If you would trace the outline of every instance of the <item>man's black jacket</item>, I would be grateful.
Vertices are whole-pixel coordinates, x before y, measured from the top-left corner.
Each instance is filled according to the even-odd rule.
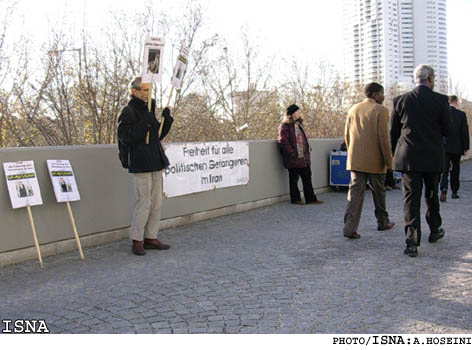
[[[444,138],[445,152],[453,154],[458,154],[462,155],[465,151],[469,150],[469,131],[466,114],[452,106],[451,105],[450,110],[453,126],[453,131],[451,135]]]
[[[130,100],[127,107],[123,108],[118,120],[118,136],[121,142],[129,147],[129,173],[141,173],[161,170],[165,168],[169,165],[169,161],[166,156],[160,141],[166,136],[170,129],[174,119],[169,114],[165,116],[163,128],[160,138],[158,136],[160,124],[155,117],[155,100],[152,101],[152,105],[151,112],[149,112],[147,103],[133,96]],[[146,143],[147,133],[149,137],[148,143]],[[134,112],[129,111],[130,107]]]
[[[440,173],[444,170],[445,155],[442,137],[450,135],[452,131],[452,125],[447,96],[435,92],[426,86],[420,85],[408,93],[394,98],[391,119],[390,133],[393,156],[393,170],[402,171],[427,172]]]

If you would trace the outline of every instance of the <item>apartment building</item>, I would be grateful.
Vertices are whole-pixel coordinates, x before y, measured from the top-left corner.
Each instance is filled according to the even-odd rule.
[[[447,42],[446,0],[343,0],[344,60],[344,72],[346,81],[356,84],[363,84],[374,81],[381,83],[388,89],[396,85],[407,88],[413,85],[413,70],[419,64],[424,63],[430,65],[435,69],[437,90],[447,92],[448,79]]]

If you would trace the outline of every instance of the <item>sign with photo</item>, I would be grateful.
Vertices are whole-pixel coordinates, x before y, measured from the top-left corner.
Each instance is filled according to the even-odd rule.
[[[177,59],[176,65],[174,69],[174,75],[173,75],[171,84],[177,89],[180,89],[185,71],[187,66],[189,52],[189,48],[185,46],[182,46],[180,53]]]
[[[17,162],[13,162],[3,163],[4,170],[11,202],[13,209],[29,206],[41,205],[43,204],[34,164],[34,161],[21,161]]]
[[[159,82],[161,79],[163,67],[163,62],[164,38],[159,38],[147,37],[145,41],[144,48],[143,68],[142,75],[142,83],[148,83]]]
[[[73,171],[69,160],[47,160],[47,164],[57,202],[80,201],[80,196]]]
[[[169,167],[165,169],[163,177],[163,190],[166,197],[173,197],[198,192],[212,190],[219,188],[249,184],[249,145],[247,141],[241,141],[239,142],[186,143],[175,143],[166,145],[166,154],[171,163]]]

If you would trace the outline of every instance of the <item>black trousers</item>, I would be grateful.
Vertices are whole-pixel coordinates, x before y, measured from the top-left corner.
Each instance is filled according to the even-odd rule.
[[[460,172],[460,163],[461,155],[459,154],[445,153],[445,170],[442,175],[440,187],[442,193],[447,193],[448,189],[448,176],[450,171],[450,183],[452,193],[457,193],[459,189],[460,184],[459,180]]]
[[[438,190],[441,173],[404,172],[402,177],[403,193],[403,200],[405,223],[406,244],[409,246],[419,246],[421,241],[421,197],[424,182],[425,190],[425,200],[427,208],[426,215],[426,220],[429,226],[431,234],[437,233],[442,223],[440,212],[440,208],[438,196]]]
[[[303,188],[304,195],[306,204],[317,201],[317,198],[314,192],[311,177],[312,174],[310,166],[303,168],[294,168],[288,169],[289,174],[290,197],[292,204],[301,200],[300,192],[298,188],[298,183],[299,177],[301,177]]]
[[[394,187],[396,184],[394,177],[393,171],[392,170],[388,170],[385,176],[385,182],[384,184],[385,186]]]

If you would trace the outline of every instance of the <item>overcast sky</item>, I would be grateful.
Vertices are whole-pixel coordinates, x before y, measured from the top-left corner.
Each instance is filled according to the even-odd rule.
[[[259,45],[261,54],[265,56],[273,56],[300,57],[302,62],[328,61],[340,71],[342,70],[342,35],[341,0],[240,0],[236,1],[220,0],[200,0],[206,10],[204,16],[207,23],[206,28],[209,34],[218,33],[227,39],[230,46],[234,42],[239,42],[242,27],[247,30],[253,43]],[[132,12],[150,1],[144,0],[41,0],[17,0],[16,17],[20,14],[24,19],[24,24],[15,21],[11,29],[15,32],[26,31],[38,42],[46,41],[49,30],[66,12],[73,21],[77,21],[76,26],[81,29],[83,9],[86,8],[87,20],[90,28],[98,27],[105,21],[110,10],[121,9]],[[452,80],[461,87],[468,99],[472,101],[472,71],[471,67],[472,51],[470,41],[472,10],[472,0],[448,0],[447,10],[448,24],[448,47],[449,70]],[[187,0],[165,0],[155,2],[157,8],[172,11],[174,16]],[[0,0],[2,8],[8,0]]]

